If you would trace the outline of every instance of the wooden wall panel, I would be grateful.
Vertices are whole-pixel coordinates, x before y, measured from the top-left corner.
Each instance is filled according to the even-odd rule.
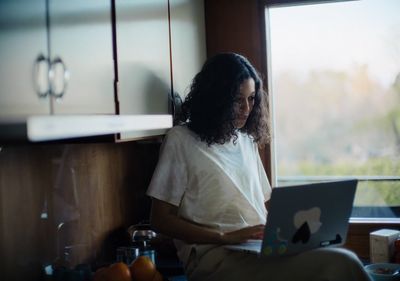
[[[221,0],[217,1],[209,0],[205,0],[206,33],[207,51],[207,55],[211,56],[219,52],[236,52],[246,56],[259,71],[264,75],[266,74],[265,43],[263,38],[265,38],[263,25],[264,21],[264,13],[261,12],[259,0],[249,0],[245,1],[239,0]]]
[[[2,216],[0,220],[1,234],[0,248],[1,262],[0,272],[20,271],[24,271],[36,261],[35,259],[44,259],[49,252],[49,247],[52,241],[51,238],[47,239],[48,244],[42,245],[45,239],[43,235],[47,235],[47,222],[40,220],[40,215],[43,205],[43,201],[48,185],[48,179],[44,175],[49,167],[43,159],[45,152],[39,148],[30,154],[26,147],[16,147],[13,153],[3,147],[0,156],[0,180],[1,198],[0,207]]]
[[[113,251],[118,244],[123,242],[126,227],[149,218],[150,200],[145,193],[158,158],[160,142],[131,142],[118,144],[62,144],[40,145],[4,146],[0,152],[0,261],[0,270],[8,280],[20,280],[28,276],[30,280],[39,280],[41,266],[55,261],[60,254],[62,257],[64,247],[74,245],[72,255],[72,265],[83,262],[96,262],[111,261],[115,256]],[[48,218],[40,218],[46,211]],[[59,232],[56,228],[61,225]]]

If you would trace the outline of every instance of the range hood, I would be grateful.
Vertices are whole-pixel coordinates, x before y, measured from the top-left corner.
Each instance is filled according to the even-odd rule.
[[[0,140],[12,141],[16,139],[25,139],[32,142],[36,142],[62,140],[74,138],[90,137],[128,132],[147,130],[155,130],[171,128],[173,124],[172,115],[37,115],[24,118],[14,119],[0,120]]]

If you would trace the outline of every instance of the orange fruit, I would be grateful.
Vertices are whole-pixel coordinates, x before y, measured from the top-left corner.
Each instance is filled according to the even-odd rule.
[[[153,281],[163,281],[164,279],[159,271],[156,271],[156,272],[152,280]]]
[[[132,281],[132,279],[129,267],[124,263],[122,262],[118,262],[111,265],[106,269],[105,274],[105,280],[110,281]]]
[[[102,267],[98,269],[97,269],[92,278],[93,281],[107,281],[106,276],[106,274],[105,274],[108,269],[107,267]]]
[[[130,271],[132,278],[133,281],[153,281],[153,279],[157,271],[155,266],[151,259],[149,257],[145,256],[139,256],[130,266]]]

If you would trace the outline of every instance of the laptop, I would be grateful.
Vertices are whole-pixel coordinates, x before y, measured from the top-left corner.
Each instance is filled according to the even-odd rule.
[[[339,246],[344,244],[347,236],[348,224],[352,209],[357,183],[357,179],[325,182],[273,188],[270,201],[269,210],[265,227],[263,240],[250,240],[245,243],[234,245],[228,245],[224,247],[231,250],[253,253],[263,257],[277,257],[297,254],[306,251],[322,247],[335,246]]]

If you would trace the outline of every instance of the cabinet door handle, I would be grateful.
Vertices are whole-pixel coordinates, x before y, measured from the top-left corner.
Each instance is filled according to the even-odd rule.
[[[51,94],[53,96],[57,99],[61,99],[64,95],[67,88],[67,86],[69,79],[69,72],[65,64],[60,57],[56,57],[51,63],[50,66],[49,75]],[[60,67],[60,70],[59,70],[62,74],[62,83],[60,87],[57,83],[59,81],[56,79],[58,75],[58,67]]]
[[[35,91],[39,98],[45,98],[49,93],[49,81],[48,77],[49,69],[49,61],[43,54],[39,54],[36,59],[34,63],[33,74],[33,80]],[[44,84],[47,86],[43,87],[43,85]]]

